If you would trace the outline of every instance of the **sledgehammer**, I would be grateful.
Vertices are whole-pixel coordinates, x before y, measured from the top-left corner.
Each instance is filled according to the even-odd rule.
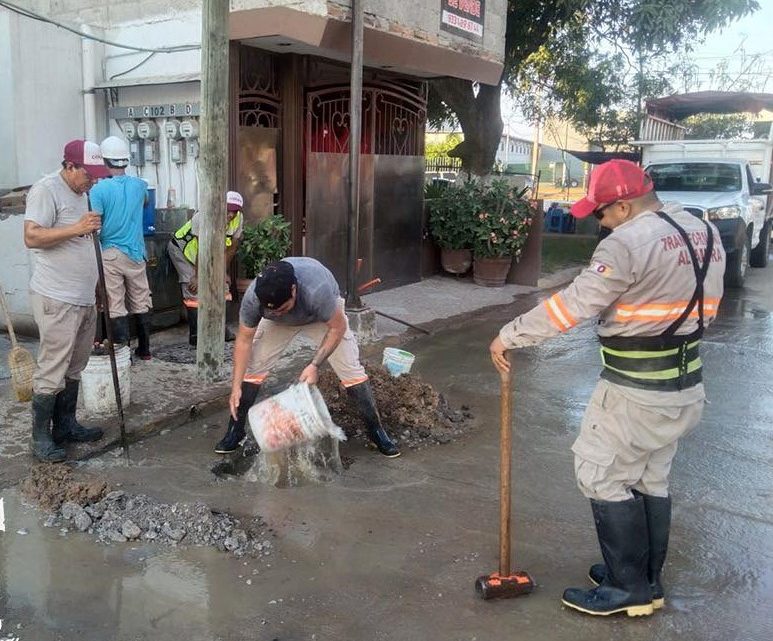
[[[534,580],[528,573],[521,571],[511,572],[511,550],[510,546],[511,532],[511,458],[513,425],[511,419],[511,373],[507,372],[500,372],[500,494],[500,544],[499,571],[479,577],[475,583],[475,590],[480,597],[485,600],[497,598],[510,598],[531,593],[535,586]]]

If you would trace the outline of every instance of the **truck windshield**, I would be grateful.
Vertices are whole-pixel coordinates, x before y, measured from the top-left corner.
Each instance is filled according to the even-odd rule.
[[[647,172],[653,179],[655,190],[661,192],[683,191],[688,192],[727,192],[740,191],[742,187],[741,169],[738,165],[723,163],[685,163],[654,164],[648,167]]]

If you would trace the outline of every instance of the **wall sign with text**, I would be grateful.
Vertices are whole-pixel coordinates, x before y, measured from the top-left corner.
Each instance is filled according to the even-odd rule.
[[[484,33],[485,0],[441,0],[441,29],[474,40],[481,41]]]

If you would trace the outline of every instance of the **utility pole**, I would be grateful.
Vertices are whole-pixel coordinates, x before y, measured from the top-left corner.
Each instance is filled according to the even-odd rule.
[[[352,0],[352,43],[349,118],[349,213],[348,222],[346,304],[347,310],[358,310],[364,307],[357,291],[357,264],[359,245],[360,170],[361,109],[362,101],[363,32],[364,13],[363,8],[363,0]]]
[[[199,377],[212,382],[222,375],[224,356],[225,307],[225,250],[224,243],[226,220],[225,196],[227,181],[228,153],[228,121],[229,40],[228,35],[229,3],[225,0],[203,0],[202,11],[201,92],[199,197],[201,221],[199,237],[198,268],[198,323],[197,368]]]

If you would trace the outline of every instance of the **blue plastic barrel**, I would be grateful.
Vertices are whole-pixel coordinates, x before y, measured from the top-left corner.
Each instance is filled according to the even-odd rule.
[[[156,201],[156,187],[149,187],[147,191],[147,200],[144,206],[143,213],[143,234],[147,236],[155,234],[155,223]]]

